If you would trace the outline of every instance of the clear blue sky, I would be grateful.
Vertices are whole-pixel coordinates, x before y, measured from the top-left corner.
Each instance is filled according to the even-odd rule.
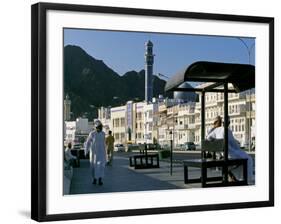
[[[153,33],[131,32],[102,31],[98,30],[64,29],[64,46],[69,45],[76,45],[81,47],[90,55],[97,59],[101,60],[120,75],[132,70],[139,71],[144,68],[145,41],[150,40],[154,43],[153,51],[155,55],[154,62],[154,74],[159,73],[170,76],[192,63],[199,60],[208,61],[212,61],[248,64],[249,58],[247,49],[243,42],[236,37],[201,36],[197,35],[181,35]],[[250,63],[255,65],[255,38],[241,38],[251,51],[250,56]]]

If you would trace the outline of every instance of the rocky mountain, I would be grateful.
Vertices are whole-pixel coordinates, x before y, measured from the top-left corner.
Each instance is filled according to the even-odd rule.
[[[71,108],[74,118],[85,114],[91,119],[97,115],[97,108],[101,106],[115,106],[124,104],[129,100],[140,101],[144,100],[145,94],[144,88],[145,80],[145,71],[143,70],[138,72],[134,71],[130,71],[121,76],[106,65],[102,60],[98,60],[89,55],[80,47],[71,45],[64,46],[64,93],[69,95],[72,102]],[[153,86],[154,96],[161,94],[165,95],[164,92],[165,81],[155,76],[153,78]]]

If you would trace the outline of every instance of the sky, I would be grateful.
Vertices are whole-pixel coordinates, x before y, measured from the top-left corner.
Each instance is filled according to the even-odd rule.
[[[132,70],[139,71],[143,69],[145,64],[144,58],[145,50],[145,43],[149,40],[153,42],[153,52],[155,55],[154,60],[153,71],[154,75],[159,73],[169,77],[196,61],[208,61],[232,63],[250,64],[255,65],[255,38],[249,38],[213,36],[170,34],[135,32],[113,31],[78,29],[64,29],[64,46],[69,45],[74,45],[79,46],[83,49],[90,55],[96,59],[105,61],[103,62],[120,75]]]

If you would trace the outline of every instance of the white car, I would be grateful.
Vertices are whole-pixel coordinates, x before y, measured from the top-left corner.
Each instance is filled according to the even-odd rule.
[[[122,144],[116,144],[114,148],[114,151],[117,152],[125,152],[125,146]]]

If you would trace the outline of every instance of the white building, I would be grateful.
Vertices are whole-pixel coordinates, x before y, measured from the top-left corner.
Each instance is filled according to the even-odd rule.
[[[153,127],[156,122],[156,118],[158,118],[154,115],[157,114],[158,110],[158,104],[156,103],[150,103],[152,104],[148,104],[144,105],[143,112],[143,127],[144,141],[147,143],[155,143],[155,142],[157,139],[157,133],[155,129]]]
[[[245,92],[240,93],[228,93],[228,112],[230,120],[230,124],[229,128],[231,129],[233,133],[235,138],[239,141],[240,145],[247,147],[251,140],[250,135],[252,136],[252,139],[254,139],[253,133],[255,133],[254,129],[255,121],[255,97],[253,93],[251,97]],[[223,93],[205,93],[205,136],[209,132],[213,125],[213,122],[216,116],[224,117],[224,97]],[[201,137],[201,97],[199,97],[199,101],[196,105],[195,112],[195,143],[200,145]],[[251,118],[251,126],[250,123],[250,116]]]
[[[114,107],[110,108],[110,115],[108,115],[110,122],[103,118],[102,110],[99,110],[99,119],[103,122],[109,122],[110,129],[111,129],[115,138],[115,144],[123,144],[132,143],[136,144],[151,143],[155,140],[157,140],[157,133],[152,123],[156,123],[155,117],[154,115],[158,109],[158,105],[156,102],[147,104],[146,102],[138,102],[128,101],[125,106]]]
[[[108,133],[108,131],[112,129],[111,114],[111,107],[102,107],[98,109],[98,118],[101,122],[103,125],[103,130],[107,135]]]
[[[175,122],[177,114],[177,106],[180,102],[178,100],[170,99],[166,99],[162,101],[164,102],[159,102],[158,104],[158,108],[156,118],[155,117],[156,123],[155,127],[157,130],[157,140],[160,145],[167,147],[170,145],[170,140],[172,139],[170,138],[175,139],[175,131],[174,133],[175,127]]]
[[[175,148],[179,147],[187,142],[193,142],[200,145],[201,139],[201,97],[199,97],[199,102],[183,102],[178,99],[163,99],[163,97],[158,99],[154,98],[152,103],[128,101],[126,105],[112,108],[101,108],[99,111],[99,118],[105,126],[112,130],[115,139],[115,143],[123,144],[132,143],[158,143],[163,146],[169,146],[171,137]],[[244,92],[242,93],[229,93],[228,107],[230,120],[230,128],[233,132],[234,136],[239,142],[241,146],[247,147],[250,142],[250,135],[252,143],[255,139],[255,94],[250,95]],[[223,93],[205,93],[205,137],[213,125],[213,121],[217,115],[224,116],[224,104]]]
[[[73,144],[72,145],[78,144],[85,140],[92,129],[92,127],[90,126],[87,118],[77,118],[76,121],[65,121],[65,145],[69,143],[69,142]]]
[[[65,121],[66,134],[65,135],[65,145],[69,144],[67,143],[71,143],[73,144],[75,140],[76,126],[76,121]]]
[[[114,107],[110,109],[111,123],[111,129],[113,133],[113,135],[115,139],[115,143],[120,144],[125,144],[126,142],[126,128],[125,124],[126,110],[126,106],[121,106],[117,107]]]
[[[144,108],[146,104],[145,102],[139,102],[134,104],[134,113],[135,123],[134,121],[135,129],[134,127],[133,132],[135,135],[135,143],[141,144],[145,143],[144,132]]]
[[[195,102],[190,102],[188,103],[180,104],[177,109],[176,125],[175,128],[176,132],[176,136],[175,140],[177,145],[181,145],[187,142],[194,142],[195,140]]]

